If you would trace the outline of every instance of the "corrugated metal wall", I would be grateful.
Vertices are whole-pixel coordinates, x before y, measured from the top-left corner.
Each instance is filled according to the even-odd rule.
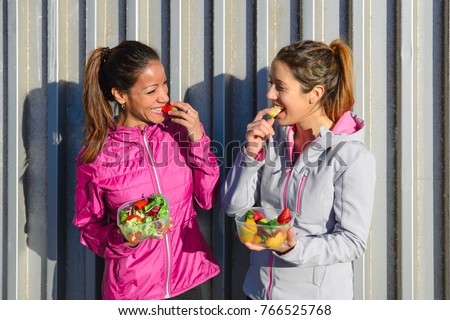
[[[449,196],[450,181],[449,84],[449,0],[185,0],[3,0],[0,15],[2,30],[0,66],[0,96],[2,100],[0,142],[2,146],[0,198],[1,207],[0,232],[0,278],[2,299],[98,299],[103,262],[80,245],[77,231],[71,223],[74,212],[75,157],[81,146],[83,117],[81,102],[83,69],[87,54],[97,46],[114,46],[123,39],[137,39],[158,48],[169,76],[171,98],[187,100],[200,111],[205,128],[214,141],[215,152],[222,162],[222,175],[226,174],[235,149],[243,140],[246,126],[258,109],[268,105],[265,96],[268,77],[267,67],[279,48],[299,38],[322,40],[328,43],[337,36],[346,39],[354,50],[357,92],[355,111],[368,123],[367,142],[377,159],[376,201],[369,247],[364,257],[356,262],[356,298],[361,299],[450,299]],[[241,285],[247,264],[248,253],[235,237],[233,223],[216,207],[209,212],[200,212],[201,225],[222,266],[221,274],[202,288],[209,297],[219,299],[242,299]]]

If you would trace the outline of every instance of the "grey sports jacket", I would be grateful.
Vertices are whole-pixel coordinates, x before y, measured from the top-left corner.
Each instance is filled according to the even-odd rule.
[[[362,256],[365,251],[371,220],[374,197],[375,175],[375,158],[366,148],[364,142],[364,122],[348,111],[339,120],[331,131],[323,126],[316,140],[307,147],[294,165],[291,160],[292,156],[294,128],[275,125],[275,136],[269,141],[261,159],[256,160],[248,156],[243,148],[229,173],[221,191],[221,201],[224,211],[230,216],[241,214],[253,206],[277,208],[289,207],[295,216],[294,226],[297,240],[295,247],[286,254],[280,255],[271,250],[252,251],[250,263],[243,286],[244,294],[253,299],[353,299],[353,270],[352,261]]]

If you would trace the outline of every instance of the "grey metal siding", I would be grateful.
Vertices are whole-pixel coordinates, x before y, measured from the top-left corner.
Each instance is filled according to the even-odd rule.
[[[199,111],[207,133],[212,137],[214,149],[221,163],[221,173],[224,177],[236,151],[244,138],[247,123],[252,120],[257,110],[267,105],[266,93],[270,61],[281,47],[298,39],[313,39],[328,42],[339,37],[349,42],[354,52],[356,84],[356,103],[354,109],[367,123],[367,143],[377,160],[376,200],[368,248],[365,255],[355,263],[355,290],[357,299],[450,299],[449,199],[450,179],[449,39],[450,35],[448,0],[147,0],[3,0],[0,12],[2,29],[0,65],[1,130],[0,197],[2,216],[0,220],[0,286],[2,299],[96,299],[100,297],[102,260],[80,245],[78,232],[71,223],[74,212],[75,158],[83,143],[82,85],[84,64],[89,53],[97,46],[115,46],[123,39],[136,39],[155,47],[160,53],[169,78],[171,98],[188,101]],[[202,287],[205,297],[217,299],[244,299],[241,288],[248,260],[248,251],[236,239],[232,220],[224,216],[217,204],[213,210],[199,212],[201,226],[221,265],[221,274]]]

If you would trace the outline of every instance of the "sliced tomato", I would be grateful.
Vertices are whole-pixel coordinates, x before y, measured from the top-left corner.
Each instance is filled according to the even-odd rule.
[[[124,221],[124,223],[129,220],[136,218],[137,223],[138,222],[142,222],[142,217],[136,214],[131,214],[133,215],[129,215]]]
[[[144,209],[145,206],[149,203],[147,199],[144,199],[140,200],[134,203],[134,207],[138,210],[140,210]]]

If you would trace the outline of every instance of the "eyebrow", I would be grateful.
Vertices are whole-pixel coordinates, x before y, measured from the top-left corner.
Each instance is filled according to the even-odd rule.
[[[148,88],[160,85],[157,83],[153,84],[150,84],[145,86],[140,90],[143,91]],[[167,82],[168,81],[167,77],[163,82],[163,84]]]
[[[144,86],[141,90],[142,91],[148,88],[153,87],[159,85],[157,84],[152,84]]]
[[[273,80],[271,76],[269,76],[270,80],[273,83],[285,84],[285,82],[281,80],[276,78],[274,79]]]

